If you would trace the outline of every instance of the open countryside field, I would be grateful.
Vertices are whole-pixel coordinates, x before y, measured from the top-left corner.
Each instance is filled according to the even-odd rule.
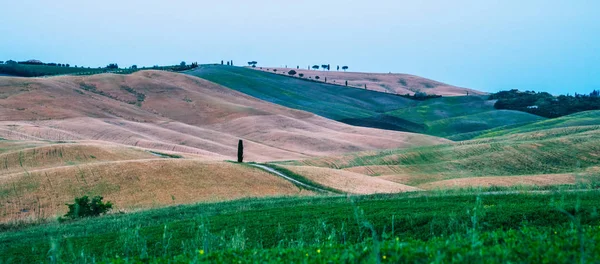
[[[441,262],[508,261],[523,259],[545,262],[542,258],[517,252],[518,248],[549,251],[555,260],[593,259],[600,255],[593,242],[597,237],[597,190],[600,179],[600,128],[595,110],[550,120],[518,111],[496,110],[486,96],[441,97],[420,102],[380,92],[323,84],[242,68],[211,65],[187,73],[202,77],[159,71],[142,71],[128,75],[63,76],[48,78],[0,78],[0,245],[0,260],[11,262],[81,262],[100,261],[185,262],[264,261],[276,258],[313,263],[348,261],[371,263],[410,260],[421,262],[435,258]],[[80,196],[101,196],[115,205],[108,216],[59,223],[55,220],[69,211],[65,204]],[[434,135],[463,140],[456,142],[436,136],[348,125],[331,119],[336,116],[346,123],[387,122]],[[236,157],[238,139],[244,139],[244,160],[261,162],[311,189],[249,164],[228,162]],[[482,245],[496,242],[504,246],[490,250]],[[551,239],[539,239],[555,232]],[[323,112],[326,118],[310,112]]]

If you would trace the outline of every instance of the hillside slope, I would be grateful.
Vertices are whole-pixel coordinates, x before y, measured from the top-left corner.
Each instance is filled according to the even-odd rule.
[[[511,182],[517,184],[568,183],[572,184],[584,178],[600,176],[598,173],[600,166],[600,127],[596,125],[580,125],[550,128],[540,125],[549,121],[542,121],[538,123],[539,129],[526,132],[433,146],[418,147],[409,149],[363,152],[325,158],[318,158],[286,163],[292,165],[302,165],[334,168],[377,177],[387,180],[422,188],[428,188],[448,186],[489,185],[493,184],[504,185]],[[572,124],[579,124],[574,120],[598,113],[589,112],[570,117]]]
[[[99,195],[114,203],[116,211],[126,211],[173,205],[193,203],[201,201],[220,201],[251,197],[311,195],[310,191],[300,189],[288,181],[258,169],[243,165],[219,161],[208,161],[189,155],[185,158],[171,158],[137,148],[101,142],[57,143],[20,141],[27,144],[16,144],[10,141],[0,141],[0,223],[10,221],[28,221],[53,217],[66,213],[67,208],[64,204],[72,201],[74,197]]]
[[[478,136],[477,132],[497,127],[518,124],[525,124],[543,119],[534,115],[515,111],[499,111],[493,108],[494,101],[487,100],[487,96],[478,95],[470,96],[452,96],[420,101],[413,100],[392,94],[366,90],[361,88],[341,86],[311,81],[305,78],[295,78],[280,74],[247,68],[216,65],[202,65],[194,70],[185,73],[204,78],[260,99],[285,106],[310,112],[348,124],[356,126],[371,127],[390,130],[415,132],[462,140]],[[485,119],[493,116],[493,121]]]
[[[367,89],[382,92],[396,94],[413,94],[416,92],[446,96],[483,95],[484,92],[466,88],[458,87],[418,76],[406,74],[388,73],[375,73],[353,72],[318,70],[297,69],[287,68],[280,68],[261,67],[252,69],[273,72],[273,69],[277,69],[277,72],[286,74],[291,70],[304,74],[304,78],[314,79],[318,75],[323,82],[326,77],[328,82],[343,85],[348,81],[348,86],[364,89],[366,84]]]
[[[16,140],[98,140],[142,147],[198,154],[213,159],[235,158],[238,138],[246,140],[246,158],[256,161],[303,158],[312,156],[363,150],[433,144],[444,142],[440,139],[421,135],[354,127],[333,121],[302,111],[294,110],[260,100],[196,77],[160,71],[143,71],[128,75],[107,74],[84,77],[65,76],[49,78],[0,78],[0,128],[0,137]]]

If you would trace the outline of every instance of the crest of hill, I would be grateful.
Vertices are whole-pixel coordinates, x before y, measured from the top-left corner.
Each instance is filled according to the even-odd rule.
[[[409,74],[387,73],[377,73],[351,72],[328,70],[310,70],[304,69],[282,68],[259,67],[251,69],[273,72],[276,68],[278,73],[287,74],[291,70],[304,74],[304,78],[310,78],[314,80],[315,76],[319,76],[322,82],[327,77],[327,82],[342,85],[347,81],[349,86],[363,89],[366,85],[367,89],[381,92],[404,95],[407,94],[413,95],[417,92],[423,92],[429,94],[448,96],[482,95],[486,93],[472,89],[458,87],[429,79]]]
[[[130,75],[105,74],[81,77],[65,76],[46,78],[0,78],[0,132],[0,137],[15,140],[96,140],[142,147],[197,154],[206,158],[222,160],[236,155],[238,138],[246,140],[246,158],[254,161],[293,159],[363,150],[436,144],[446,141],[441,139],[422,135],[349,126],[302,111],[295,110],[260,100],[203,79],[187,75],[161,71],[141,71]]]

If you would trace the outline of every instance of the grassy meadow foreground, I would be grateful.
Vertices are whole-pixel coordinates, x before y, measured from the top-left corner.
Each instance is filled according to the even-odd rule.
[[[600,200],[600,111],[586,111],[551,119],[519,111],[494,109],[494,102],[483,93],[410,75],[304,71],[304,78],[285,76],[273,71],[218,65],[201,65],[182,74],[155,70],[143,70],[128,74],[68,75],[45,78],[0,77],[0,263],[188,263],[221,262],[312,263],[362,262],[373,263],[454,263],[485,262],[585,263],[600,260],[600,218],[597,211]],[[68,212],[66,204],[83,195],[101,196],[115,205],[107,216],[60,222],[56,219]],[[397,95],[424,91],[445,96],[421,101]],[[237,155],[236,143],[241,139],[244,143],[244,163],[231,162]],[[327,76],[334,84],[306,79],[315,74]],[[339,84],[348,79],[348,87]]]
[[[84,220],[62,224],[49,224],[0,233],[0,254],[5,262],[114,262],[123,263],[146,262],[243,262],[297,262],[320,263],[335,262],[406,263],[523,262],[572,263],[581,261],[592,262],[600,258],[600,248],[597,243],[600,226],[597,209],[600,199],[599,191],[508,194],[491,194],[467,192],[383,196],[255,199],[213,204],[188,205]]]

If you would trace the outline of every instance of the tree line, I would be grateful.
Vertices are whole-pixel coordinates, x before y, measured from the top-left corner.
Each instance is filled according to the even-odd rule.
[[[600,90],[594,90],[588,94],[580,94],[576,93],[573,95],[568,94],[564,95],[554,96],[546,92],[524,91],[525,92],[515,89],[507,91],[502,91],[490,95],[489,100],[497,100],[494,106],[496,109],[517,110],[549,118],[554,118],[588,110],[600,110]]]

